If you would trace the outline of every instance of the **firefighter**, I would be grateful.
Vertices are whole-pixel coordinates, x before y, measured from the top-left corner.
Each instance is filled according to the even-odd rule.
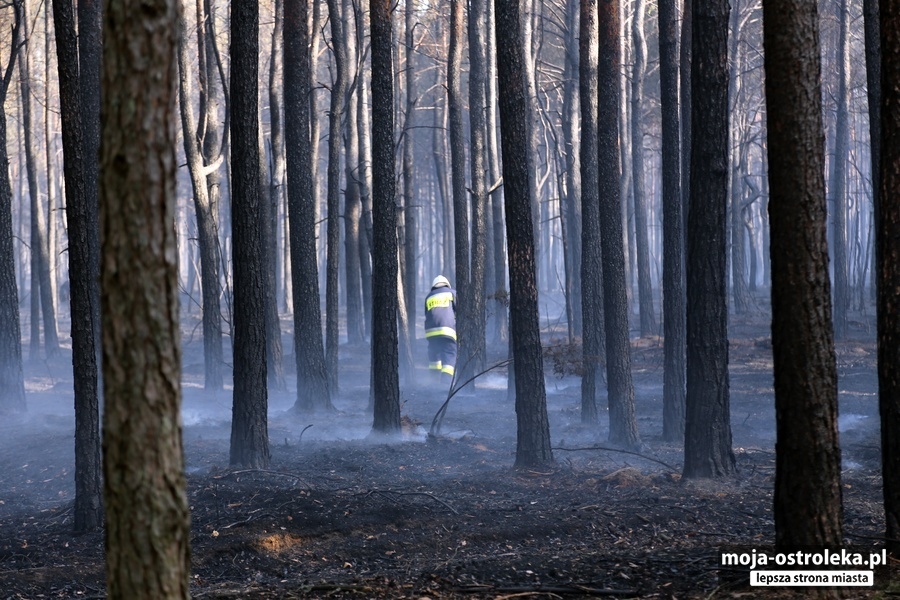
[[[432,288],[425,300],[425,335],[428,345],[428,356],[430,369],[450,376],[451,382],[455,371],[457,352],[456,313],[456,293],[447,278],[441,275],[433,279]]]

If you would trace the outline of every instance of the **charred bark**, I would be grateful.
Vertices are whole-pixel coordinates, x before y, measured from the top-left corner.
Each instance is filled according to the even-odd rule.
[[[95,311],[95,282],[99,283],[99,227],[97,202],[88,197],[85,179],[85,166],[84,121],[82,117],[82,99],[79,80],[78,47],[73,6],[66,2],[53,2],[62,126],[66,209],[69,243],[68,247],[73,371],[74,375],[75,426],[75,503],[73,528],[77,533],[95,530],[101,524],[101,457],[98,376],[98,341],[97,337],[99,308]]]
[[[879,409],[881,420],[881,439],[883,488],[888,548],[895,557],[900,556],[900,454],[900,372],[896,367],[900,358],[900,298],[895,291],[900,283],[900,183],[900,113],[895,109],[900,99],[900,50],[900,3],[896,0],[882,0],[880,7],[880,64],[882,79],[880,106],[880,178],[876,221],[877,225],[878,299],[878,365]]]
[[[681,180],[681,146],[679,136],[679,98],[677,16],[676,0],[659,0],[660,83],[661,87],[663,240],[664,379],[663,386],[663,439],[673,442],[681,442],[684,438],[685,416],[685,353],[684,238],[683,202]]]
[[[837,374],[832,332],[824,183],[825,147],[821,108],[818,24],[816,2],[799,0],[763,1],[769,153],[772,284],[772,339],[774,364],[777,437],[774,506],[776,545],[786,549],[815,546],[836,546],[842,543],[841,466],[837,424]]]
[[[108,597],[129,599],[190,598],[190,528],[181,433],[181,361],[175,228],[176,192],[176,99],[178,82],[176,60],[180,13],[177,0],[145,0],[109,3],[105,22],[102,175],[103,286],[104,452]]]
[[[579,95],[581,122],[580,158],[582,219],[582,260],[581,265],[583,329],[583,361],[581,419],[584,424],[598,422],[597,391],[598,382],[602,382],[601,368],[603,364],[605,335],[603,312],[603,269],[598,179],[597,124],[598,93],[597,74],[598,33],[596,0],[580,0],[579,71]]]
[[[8,168],[1,168],[0,173],[0,414],[24,413],[26,409],[22,356],[18,291],[15,270],[15,256],[13,244],[12,191]],[[18,47],[14,44],[0,84],[0,165],[8,165],[5,102],[11,79]],[[14,41],[19,35],[19,28],[23,26],[22,9],[22,0],[13,3],[14,15]]]
[[[620,192],[620,157],[618,139],[620,46],[619,48],[619,0],[598,0],[598,48],[598,180],[603,268],[604,315],[606,339],[606,364],[609,412],[609,441],[627,447],[637,447],[640,443],[635,414],[634,391],[631,369],[631,351],[629,335],[622,208]]]
[[[373,287],[372,370],[374,410],[373,431],[382,434],[397,433],[400,428],[399,359],[397,321],[398,302],[397,295],[398,256],[394,161],[393,85],[391,0],[371,0],[372,129],[373,165],[373,257],[372,273]]]
[[[509,254],[510,282],[510,317],[515,373],[517,432],[516,467],[523,468],[541,465],[553,461],[547,412],[538,316],[534,234],[531,197],[533,193],[528,173],[528,137],[526,129],[528,110],[525,81],[525,59],[521,24],[522,12],[519,0],[495,0],[496,30],[498,51],[499,99],[506,223]]]
[[[234,280],[234,375],[233,412],[230,453],[230,464],[256,468],[267,468],[270,458],[267,421],[268,394],[267,389],[265,306],[265,274],[260,203],[258,102],[259,4],[254,0],[233,0],[231,6],[231,102],[232,186],[231,190]]]
[[[297,398],[293,410],[306,411],[318,409],[332,410],[322,335],[315,229],[315,195],[313,174],[310,123],[311,115],[308,97],[311,92],[309,71],[311,63],[307,23],[310,0],[284,0],[284,40],[285,74],[284,88],[288,215],[290,221],[291,283],[294,302],[294,351],[297,373]]]
[[[686,270],[687,311],[686,322],[686,407],[684,476],[689,478],[716,477],[732,474],[736,468],[731,436],[728,361],[726,276],[726,219],[728,176],[728,139],[727,64],[728,0],[698,0],[694,2],[693,57],[691,78],[692,96],[692,143]]]

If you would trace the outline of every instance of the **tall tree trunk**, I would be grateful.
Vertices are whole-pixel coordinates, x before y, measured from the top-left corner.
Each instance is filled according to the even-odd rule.
[[[256,468],[267,468],[270,458],[267,421],[268,396],[267,391],[265,321],[265,273],[259,186],[258,67],[259,40],[258,36],[259,4],[254,0],[233,0],[231,4],[231,115],[232,176],[231,180],[234,292],[234,382],[230,464]]]
[[[837,66],[838,89],[836,100],[837,105],[835,123],[835,144],[829,189],[833,210],[832,214],[834,319],[834,335],[837,340],[843,340],[848,334],[848,313],[850,306],[850,298],[847,247],[848,172],[850,157],[850,97],[850,18],[847,0],[842,0],[838,6],[839,16],[839,28]]]
[[[746,158],[747,146],[743,135],[748,128],[744,103],[743,80],[744,57],[740,50],[742,26],[742,6],[738,0],[731,9],[730,20],[729,61],[729,96],[731,104],[730,151],[730,193],[731,273],[732,293],[735,314],[742,314],[749,310],[751,303],[747,281],[745,236],[743,214],[744,210],[742,177],[746,172]]]
[[[578,29],[579,3],[569,2],[566,9],[566,55],[564,75],[565,79],[563,94],[563,136],[565,148],[563,159],[558,163],[562,172],[559,177],[564,180],[566,191],[561,212],[561,223],[565,223],[566,231],[564,238],[566,249],[565,258],[567,265],[565,282],[567,299],[571,314],[569,326],[573,336],[579,337],[583,335],[582,287],[581,266],[582,259],[581,222],[581,180],[579,127],[580,123],[579,84],[579,60]]]
[[[258,138],[259,211],[260,232],[263,255],[263,286],[266,359],[267,385],[274,390],[286,390],[286,385],[283,369],[283,351],[280,324],[277,305],[276,278],[277,231],[276,226],[277,207],[271,190],[269,172],[266,156],[261,118],[258,118],[259,130]]]
[[[262,120],[260,115],[260,150],[259,170],[260,182],[261,232],[265,254],[264,266],[265,272],[265,309],[267,374],[268,384],[271,389],[282,391],[287,390],[283,366],[283,351],[280,321],[278,310],[278,210],[280,195],[278,191],[279,187],[272,184],[279,175],[273,163],[272,173],[269,172],[269,164],[265,157],[265,139],[262,133]],[[283,39],[281,32],[281,16],[277,14],[279,7],[273,7],[276,13],[273,29],[273,46],[270,59],[273,63],[280,60],[281,49],[278,41]],[[277,93],[274,94],[276,101],[274,111],[270,102],[271,153],[274,159],[276,152],[276,138],[280,138],[280,131],[276,137],[276,129],[281,124],[276,122],[278,111]],[[269,100],[274,96],[270,93],[272,74],[270,69],[270,87],[266,90]]]
[[[900,357],[900,298],[895,291],[900,283],[900,175],[900,114],[896,109],[900,96],[900,61],[896,60],[900,53],[900,2],[896,0],[882,0],[880,4],[880,66],[882,78],[880,105],[880,136],[879,140],[880,158],[876,218],[877,226],[878,358],[879,409],[881,421],[881,440],[883,488],[887,545],[894,557],[900,556],[900,457],[900,371],[896,368]]]
[[[499,182],[502,175],[499,154],[498,128],[496,123],[498,98],[497,91],[497,78],[495,20],[495,6],[493,1],[488,1],[486,9],[486,116],[485,121],[487,133],[486,141],[490,188],[489,192],[492,230],[490,234],[492,238],[493,253],[490,258],[494,265],[494,280],[486,285],[486,294],[491,300],[490,312],[494,322],[489,339],[508,343],[508,294],[506,282],[507,268],[507,261],[505,249],[505,237],[503,189]]]
[[[457,318],[462,326],[458,328],[459,344],[461,352],[459,358],[459,372],[462,377],[467,366],[468,359],[467,350],[472,343],[466,336],[471,333],[472,305],[473,292],[470,282],[469,205],[465,173],[466,157],[462,115],[464,103],[461,88],[461,70],[463,51],[466,1],[462,0],[451,0],[449,43],[447,73],[447,101],[449,120],[450,159],[454,245],[455,285],[458,295]]]
[[[180,15],[178,0],[108,2],[105,23],[102,172],[103,284],[104,450],[108,598],[115,599],[190,598],[190,527],[181,432],[181,363],[175,223],[176,199],[176,99],[178,80],[176,61]]]
[[[598,419],[597,386],[602,380],[601,367],[603,363],[605,334],[603,311],[602,251],[598,179],[597,124],[598,91],[597,74],[598,33],[596,0],[580,0],[579,71],[579,97],[581,124],[580,159],[582,217],[582,245],[583,253],[581,265],[583,329],[583,361],[581,419],[583,423],[596,423]]]
[[[361,228],[359,240],[360,271],[362,280],[363,310],[365,321],[365,334],[371,334],[373,317],[372,268],[373,226],[372,203],[372,145],[370,133],[369,103],[368,84],[364,71],[360,76],[357,88],[358,100],[357,125],[359,136],[360,171],[358,179],[361,199]]]
[[[486,159],[485,86],[485,38],[486,0],[471,0],[468,13],[469,71],[469,93],[472,236],[469,278],[467,282],[458,281],[457,288],[467,287],[466,296],[470,304],[468,313],[462,323],[463,332],[457,381],[465,382],[485,369],[485,275],[487,220]]]
[[[691,161],[692,119],[692,78],[693,0],[681,0],[682,12],[679,56],[680,86],[679,94],[680,98],[679,112],[681,119],[681,140],[682,146],[680,159],[681,167],[682,201],[684,226],[685,235],[687,230],[687,220],[690,208]]]
[[[533,215],[531,197],[535,190],[529,185],[527,118],[528,106],[525,78],[525,51],[521,24],[522,12],[519,0],[496,0],[495,6],[498,53],[499,101],[507,234],[510,263],[510,309],[513,355],[516,362],[515,375],[517,430],[516,468],[525,468],[553,462],[547,412],[538,314]]]
[[[532,223],[541,223],[541,209],[543,197],[541,190],[539,174],[540,170],[539,148],[540,144],[539,135],[540,108],[538,104],[538,92],[536,74],[537,51],[539,43],[535,33],[535,23],[537,16],[535,12],[535,0],[518,0],[521,4],[520,22],[522,27],[523,75],[525,82],[527,153],[528,166],[527,173],[530,189],[529,195],[531,203]],[[540,262],[547,249],[541,238],[542,228],[533,225],[535,239],[534,243],[536,287],[539,291],[542,282],[546,290],[549,286],[542,278],[549,275],[540,271]],[[499,19],[499,10],[497,10],[497,19]]]
[[[319,222],[320,218],[319,185],[318,187],[319,175],[320,131],[321,127],[319,116],[318,99],[318,78],[317,78],[320,49],[323,38],[324,21],[327,13],[323,9],[323,2],[313,2],[311,13],[308,17],[308,35],[310,50],[309,87],[310,91],[308,96],[310,107],[310,133],[312,172],[314,186],[313,191],[315,202],[315,223]],[[320,228],[316,225],[317,235]]]
[[[24,413],[26,409],[22,356],[18,291],[15,272],[15,256],[13,244],[12,191],[8,168],[1,168],[0,173],[0,414]],[[0,83],[0,146],[0,165],[8,165],[5,102],[13,71],[17,46],[14,45]],[[15,12],[13,40],[19,39],[19,28],[23,26],[22,4],[20,0],[12,5]]]
[[[96,325],[93,329],[94,342],[98,362],[101,354],[100,341],[100,304],[99,271],[100,256],[98,183],[99,171],[100,126],[102,35],[102,0],[81,0],[76,2],[77,12],[78,77],[81,99],[81,118],[83,123],[84,167],[85,200],[91,215],[91,225],[93,233],[88,239],[91,248],[90,281],[92,318]]]
[[[32,285],[32,310],[37,303],[38,311],[31,310],[32,336],[40,322],[38,312],[43,316],[45,357],[49,358],[57,355],[60,349],[58,337],[55,307],[51,286],[51,273],[49,265],[49,250],[43,204],[40,199],[37,158],[35,154],[35,136],[32,106],[30,37],[27,30],[29,19],[28,2],[22,1],[22,45],[17,57],[20,76],[20,88],[22,103],[22,122],[27,173],[29,188],[31,217],[30,240],[31,250],[32,282],[37,282],[37,286]],[[37,358],[38,340],[33,338],[31,344],[32,358]]]
[[[78,42],[72,5],[66,2],[52,2],[55,23],[64,159],[64,172],[69,245],[68,249],[75,412],[75,484],[74,531],[79,532],[92,531],[101,525],[101,472],[97,340],[95,333],[100,325],[95,319],[93,282],[98,282],[96,275],[99,269],[99,228],[96,198],[88,199],[85,181],[85,152],[82,101],[79,84]]]
[[[618,0],[599,0],[598,5],[598,152],[598,180],[603,268],[603,286],[609,414],[609,442],[628,447],[637,447],[640,443],[636,422],[634,392],[631,368],[631,351],[629,335],[622,211],[620,192],[620,168],[618,118],[619,114],[620,60],[619,34],[620,28]]]
[[[681,180],[681,146],[679,138],[679,102],[677,0],[658,0],[662,141],[663,267],[664,363],[663,402],[663,439],[672,442],[681,442],[684,438],[685,416],[685,307],[683,202]]]
[[[865,54],[869,123],[872,191],[873,213],[877,212],[879,203],[881,174],[881,136],[880,132],[881,114],[880,108],[881,100],[881,64],[879,4],[878,0],[863,0]],[[877,302],[878,267],[874,264],[870,290],[870,296],[872,300]]]
[[[405,12],[404,39],[406,66],[404,71],[405,95],[405,109],[402,163],[404,222],[405,239],[401,241],[404,249],[406,271],[403,276],[407,320],[411,327],[415,328],[417,309],[417,280],[418,268],[416,257],[418,250],[418,224],[419,202],[414,187],[416,183],[414,153],[414,133],[416,124],[415,115],[418,95],[415,59],[416,54],[415,41],[416,12],[414,0],[406,0]]]
[[[290,243],[292,267],[292,293],[294,300],[294,350],[297,374],[297,398],[294,411],[332,410],[322,335],[315,227],[315,202],[310,125],[311,116],[308,96],[311,92],[309,71],[311,63],[307,22],[310,0],[284,0],[284,40],[285,74],[284,88],[288,212],[290,223]]]
[[[327,177],[327,221],[326,298],[325,353],[330,389],[336,392],[338,388],[338,292],[340,225],[340,168],[341,122],[347,84],[347,60],[343,27],[343,17],[337,0],[327,0],[336,73],[332,84],[329,118],[328,166]]]
[[[205,372],[205,390],[216,393],[223,388],[223,352],[221,334],[219,263],[220,263],[216,207],[211,200],[207,177],[211,170],[217,169],[217,162],[207,166],[201,144],[201,132],[195,124],[191,106],[192,88],[189,66],[186,31],[183,24],[178,53],[178,66],[180,74],[179,96],[184,150],[192,186],[197,227],[198,248],[200,255],[201,287],[202,291],[202,318]],[[200,55],[205,55],[203,27],[197,27],[200,41]],[[205,108],[209,93],[204,89],[201,93],[201,109]],[[204,110],[200,117],[203,126],[209,128],[209,121]],[[198,5],[198,18],[202,18],[203,13]],[[207,79],[202,72],[201,60],[201,82]],[[210,133],[208,129],[202,135]]]
[[[373,431],[386,434],[397,433],[400,428],[400,402],[398,369],[397,294],[398,257],[395,198],[393,99],[393,86],[391,0],[371,0],[372,131],[373,159],[373,305],[372,360],[374,412]]]
[[[273,27],[268,88],[268,94],[272,159],[271,190],[273,204],[275,208],[273,230],[276,242],[276,303],[278,297],[283,299],[290,295],[285,291],[289,286],[288,280],[284,276],[285,272],[289,272],[289,265],[285,265],[285,258],[289,264],[289,247],[288,236],[283,236],[283,248],[277,248],[279,229],[284,232],[284,225],[287,221],[286,209],[285,174],[285,155],[283,121],[282,83],[284,79],[283,0],[273,0],[274,23]],[[284,222],[279,220],[280,214],[284,214]]]
[[[45,32],[44,59],[44,100],[43,104],[45,153],[44,160],[46,167],[46,178],[48,190],[47,233],[47,246],[48,266],[51,274],[50,291],[55,318],[59,315],[55,312],[59,306],[58,281],[59,273],[57,227],[58,221],[56,195],[57,189],[54,144],[55,137],[51,123],[52,115],[50,108],[51,98],[55,95],[51,90],[51,69],[53,49],[51,10],[47,3],[44,3],[44,26]]]
[[[817,9],[813,0],[763,0],[768,144],[771,198],[769,204],[772,271],[772,338],[774,365],[777,441],[774,505],[776,545],[785,550],[842,544],[840,461],[837,422],[837,373],[832,334],[826,227],[824,132],[822,122]]]
[[[632,24],[633,54],[633,63],[631,85],[631,148],[636,257],[638,270],[638,290],[640,314],[640,332],[642,336],[649,336],[657,333],[650,268],[650,260],[643,151],[644,147],[643,110],[644,82],[647,58],[647,45],[644,31],[645,9],[645,0],[635,0]]]
[[[691,81],[692,95],[691,189],[686,263],[687,317],[685,460],[683,471],[685,477],[692,478],[725,476],[735,471],[730,419],[728,362],[726,275],[726,216],[728,181],[728,137],[727,66],[728,0],[695,0]]]
[[[346,307],[346,327],[348,343],[359,344],[365,341],[361,286],[359,241],[360,195],[360,180],[361,172],[359,154],[359,122],[358,118],[359,100],[356,88],[362,75],[358,68],[356,32],[350,31],[349,23],[355,11],[352,3],[345,0],[343,6],[344,13],[347,17],[343,31],[349,82],[356,79],[356,85],[349,85],[346,96],[346,117],[344,125],[345,167],[344,213],[345,273],[345,283],[344,292]],[[349,72],[352,66],[353,72]]]

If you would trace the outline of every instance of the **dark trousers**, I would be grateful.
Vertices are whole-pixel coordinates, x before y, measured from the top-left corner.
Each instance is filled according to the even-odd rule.
[[[457,341],[453,338],[446,336],[434,336],[427,339],[428,343],[428,350],[429,368],[452,376],[454,374],[457,355]]]

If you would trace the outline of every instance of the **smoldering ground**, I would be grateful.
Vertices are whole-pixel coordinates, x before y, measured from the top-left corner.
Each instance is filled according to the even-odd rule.
[[[771,350],[764,316],[732,323],[730,348],[731,411],[738,476],[721,481],[681,482],[682,447],[662,441],[662,342],[656,338],[632,339],[638,425],[643,443],[640,455],[608,450],[605,397],[600,397],[600,423],[580,423],[580,379],[546,360],[546,388],[555,466],[540,470],[513,471],[516,447],[515,412],[502,367],[478,378],[474,389],[452,397],[437,437],[426,435],[446,395],[421,364],[401,391],[404,434],[391,442],[371,438],[368,356],[365,347],[341,346],[341,387],[330,414],[299,414],[294,411],[293,355],[284,357],[289,391],[269,394],[269,436],[273,463],[266,472],[228,468],[231,403],[230,388],[215,396],[202,391],[202,346],[185,326],[183,409],[185,461],[192,518],[192,595],[206,598],[383,597],[472,598],[523,594],[568,597],[597,597],[601,592],[631,596],[684,597],[754,593],[748,588],[732,589],[716,570],[717,547],[771,543],[774,535],[771,494],[774,478],[774,409]],[[71,535],[74,460],[71,356],[26,364],[29,411],[23,419],[0,422],[0,598],[104,598],[103,533]],[[882,535],[874,331],[859,326],[849,341],[838,344],[845,525],[849,544],[874,544]],[[505,360],[505,348],[490,348],[489,364]],[[559,333],[545,336],[547,347],[562,343]]]

